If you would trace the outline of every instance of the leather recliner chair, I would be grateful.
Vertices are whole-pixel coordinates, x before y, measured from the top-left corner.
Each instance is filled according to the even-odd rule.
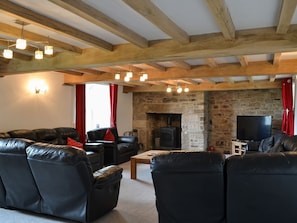
[[[41,213],[69,219],[81,222],[91,222],[111,210],[117,205],[121,178],[123,169],[117,166],[108,166],[93,173],[91,169],[89,161],[84,151],[67,146],[41,143],[34,143],[26,149],[28,162],[42,198]]]
[[[194,223],[200,222],[207,223],[221,223],[225,222],[225,197],[224,168],[224,155],[217,152],[176,152],[153,157],[151,163],[152,176],[155,190],[156,200],[156,206],[158,211],[159,223],[179,222]]]
[[[133,136],[119,136],[117,130],[117,128],[113,127],[109,128],[100,128],[92,130],[87,132],[88,142],[101,143],[105,144],[104,145],[104,163],[105,165],[114,164],[120,164],[129,161],[131,156],[136,155],[139,149],[138,138],[139,137]],[[114,138],[113,140],[105,138],[108,131],[112,134]]]
[[[296,211],[297,199],[296,186],[297,188],[297,157],[296,152],[287,152],[285,153],[279,152],[277,153],[259,153],[242,156],[231,156],[226,161],[226,174],[227,180],[226,201],[226,218],[228,223],[255,223],[272,222],[276,223],[280,222],[293,223],[297,222],[297,215]]]
[[[2,191],[2,194],[0,196],[1,207],[11,207],[19,209],[28,210],[33,211],[39,213],[40,211],[41,200],[39,192],[31,171],[27,161],[26,148],[35,142],[30,140],[24,139],[18,139],[8,138],[0,140],[0,175],[1,179],[0,192]]]

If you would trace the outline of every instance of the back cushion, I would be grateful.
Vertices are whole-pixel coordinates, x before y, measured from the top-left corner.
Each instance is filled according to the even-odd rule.
[[[80,137],[76,129],[71,127],[58,127],[60,128],[55,128],[56,131],[58,136],[58,144],[63,145],[67,145],[67,138],[69,137],[79,142],[80,142]]]
[[[32,130],[35,132],[37,139],[38,142],[43,142],[55,144],[59,144],[58,143],[57,133],[55,129],[41,128],[42,129],[38,129]]]
[[[11,137],[12,138],[23,138],[32,140],[36,141],[37,139],[35,132],[33,130],[23,129],[19,129],[17,130],[13,130],[8,132],[8,133]]]

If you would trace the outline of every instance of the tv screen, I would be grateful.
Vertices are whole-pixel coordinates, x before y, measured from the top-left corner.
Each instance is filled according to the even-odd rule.
[[[240,140],[259,141],[265,138],[267,138],[271,136],[271,134],[272,116],[237,116],[237,139]]]

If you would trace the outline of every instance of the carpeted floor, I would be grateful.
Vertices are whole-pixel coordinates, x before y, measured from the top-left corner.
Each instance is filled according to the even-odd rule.
[[[137,180],[130,180],[130,161],[119,166],[124,167],[123,178],[121,182],[120,192],[118,204],[115,209],[92,223],[158,223],[157,213],[155,205],[155,197],[149,165],[145,164],[138,164],[137,169]],[[30,213],[14,210],[7,210],[0,207],[0,222],[3,223],[74,223],[71,221],[42,215],[38,215]]]

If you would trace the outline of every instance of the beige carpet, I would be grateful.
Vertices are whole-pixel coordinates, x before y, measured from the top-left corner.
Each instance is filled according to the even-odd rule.
[[[137,180],[130,180],[130,161],[121,165],[124,169],[120,190],[119,201],[117,207],[113,211],[98,219],[94,223],[158,223],[157,212],[155,206],[155,197],[149,165],[145,164],[138,164],[137,169]],[[73,221],[68,221],[63,219],[50,217],[42,215],[38,215],[14,210],[7,210],[0,207],[0,222],[3,223],[73,223]]]

